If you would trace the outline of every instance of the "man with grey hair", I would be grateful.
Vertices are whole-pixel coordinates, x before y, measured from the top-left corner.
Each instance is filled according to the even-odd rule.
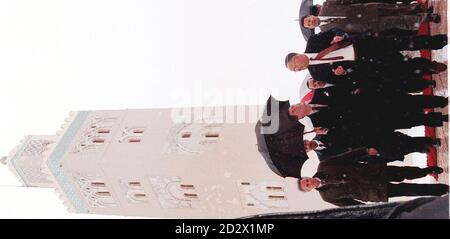
[[[447,70],[445,64],[419,57],[413,58],[408,58],[402,55],[399,51],[406,50],[435,49],[440,49],[446,45],[448,40],[446,35],[424,36],[376,37],[365,37],[361,35],[350,35],[339,29],[332,29],[332,30],[311,36],[308,40],[304,54],[294,53],[289,53],[285,59],[285,64],[288,69],[292,71],[300,71],[307,68],[313,79],[333,84],[350,80],[364,77],[368,80],[381,80],[394,79],[405,80],[420,77],[426,74],[434,74]]]
[[[317,172],[311,177],[304,177],[298,180],[298,185],[300,190],[306,192],[316,189],[324,201],[331,203],[337,206],[344,206],[364,204],[367,202],[387,202],[389,198],[393,197],[408,196],[440,196],[448,193],[450,187],[445,184],[425,184],[401,183],[406,179],[414,179],[423,177],[431,173],[441,174],[444,170],[439,167],[429,167],[425,168],[388,166],[382,163],[363,163],[352,160],[335,159],[330,159],[320,162]],[[390,182],[400,182],[394,184]]]

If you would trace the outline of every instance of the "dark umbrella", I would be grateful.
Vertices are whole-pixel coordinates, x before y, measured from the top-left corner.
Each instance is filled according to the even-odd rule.
[[[298,19],[302,34],[306,41],[310,38],[309,37],[315,33],[314,29],[311,29],[303,27],[301,20],[302,17],[308,15],[313,15],[312,8],[313,4],[313,0],[302,0],[300,7],[299,14],[299,19]]]
[[[288,110],[290,106],[289,101],[279,101],[271,96],[268,100],[263,115],[256,125],[255,130],[257,139],[258,149],[271,170],[280,176],[287,177],[301,178],[301,169],[304,163],[308,158],[303,143],[303,133],[305,126],[288,114]]]

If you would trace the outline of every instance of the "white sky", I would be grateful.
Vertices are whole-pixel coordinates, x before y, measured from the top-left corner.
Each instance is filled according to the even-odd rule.
[[[298,98],[298,83],[306,73],[291,73],[284,68],[284,56],[291,51],[302,51],[305,44],[297,24],[299,0],[272,1],[242,0],[155,0],[149,1],[85,0],[73,1],[51,0],[2,0],[0,4],[0,103],[3,111],[0,127],[0,154],[5,154],[26,134],[41,134],[54,133],[71,110],[99,109],[142,108],[182,105],[187,105],[171,96],[175,88],[193,89],[196,80],[205,88],[279,88],[281,99]],[[202,104],[223,104],[210,98],[202,100]]]
[[[190,103],[173,96],[174,89],[183,88],[191,92],[197,83],[204,88],[238,88],[243,89],[264,88],[279,92],[278,98],[298,101],[298,84],[305,74],[288,72],[284,66],[284,56],[291,51],[303,51],[305,43],[301,35],[297,21],[300,0],[185,0],[72,0],[1,0],[0,6],[0,104],[2,111],[0,126],[0,155],[5,155],[27,134],[55,134],[70,110],[142,108],[182,106]],[[0,217],[78,217],[68,214],[55,194],[43,189],[31,189],[0,186]],[[5,167],[0,167],[0,185],[19,185]],[[209,97],[193,104],[225,104],[220,100]],[[261,104],[265,101],[260,99],[252,102],[233,102],[239,104]]]

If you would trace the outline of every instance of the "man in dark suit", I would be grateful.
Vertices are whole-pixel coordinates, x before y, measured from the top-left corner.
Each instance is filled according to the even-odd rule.
[[[400,161],[404,161],[404,156],[414,152],[423,153],[428,153],[433,147],[437,147],[441,145],[441,140],[428,137],[412,137],[399,132],[386,132],[376,135],[370,135],[366,136],[367,144],[371,147],[378,149],[379,156],[386,162]]]
[[[398,94],[407,93],[416,93],[421,92],[427,88],[435,88],[437,83],[433,80],[426,80],[421,76],[416,77],[411,77],[407,79],[389,78],[387,77],[383,79],[374,79],[360,78],[354,77],[339,81],[332,81],[336,84],[332,84],[322,81],[316,80],[312,78],[306,81],[307,88],[313,90],[322,89],[326,88],[327,91],[332,93],[334,92],[338,93],[351,92],[355,94],[359,92],[367,92],[390,93]]]
[[[317,153],[319,160],[325,160],[339,154],[358,148],[365,147],[369,147],[377,157],[368,158],[365,160],[373,160],[377,162],[384,162],[403,161],[405,155],[416,152],[423,153],[427,153],[434,147],[440,146],[440,140],[427,137],[413,137],[397,132],[386,132],[379,134],[367,134],[367,132],[359,131],[335,132],[337,131],[321,135],[317,135],[311,140],[304,140],[304,145],[306,152],[313,150]]]
[[[324,105],[332,107],[345,106],[367,108],[372,111],[377,109],[380,111],[385,111],[405,109],[421,110],[429,108],[442,108],[448,105],[448,98],[446,97],[429,95],[412,95],[405,93],[400,94],[388,93],[382,93],[362,90],[360,89],[351,91],[343,87],[331,86],[332,87],[323,88],[314,90],[312,98],[308,103],[312,105]]]
[[[304,147],[306,152],[315,151],[320,161],[326,160],[334,157],[341,154],[357,150],[366,146],[358,147],[352,147],[348,145],[344,145],[339,142],[333,141],[334,142],[327,141],[322,138],[316,136],[313,140],[304,140]],[[379,152],[373,148],[367,148],[367,156],[376,156]],[[373,157],[367,157],[363,156],[359,160],[369,161]]]
[[[290,106],[288,110],[289,115],[298,119],[308,116],[315,128],[320,127],[330,129],[338,127],[344,130],[362,130],[373,133],[383,132],[387,130],[404,129],[422,125],[433,127],[443,126],[443,122],[448,122],[448,115],[444,115],[439,112],[424,113],[423,108],[444,107],[448,102],[446,98],[437,96],[414,96],[408,95],[404,97],[394,98],[375,98],[378,100],[374,102],[370,95],[365,96],[347,104],[321,105],[316,105],[309,103],[299,103]]]
[[[391,4],[376,2],[368,3],[346,3],[341,1],[329,0],[324,2],[316,16],[313,15],[303,16],[300,22],[302,27],[312,29],[318,27],[323,32],[333,28],[339,28],[351,33],[377,32],[381,32],[392,29],[413,30],[417,30],[420,23],[425,22],[430,22],[440,23],[440,16],[432,13],[433,7],[427,8],[419,4]]]
[[[286,56],[285,60],[285,64],[288,69],[292,71],[299,71],[308,68],[312,78],[329,83],[334,84],[356,77],[360,79],[364,76],[369,79],[378,79],[391,78],[406,79],[413,77],[419,77],[425,74],[432,74],[441,72],[446,70],[446,65],[438,62],[432,62],[425,58],[407,58],[398,52],[402,50],[439,49],[447,45],[447,36],[443,35],[429,36],[375,37],[359,35],[349,35],[338,29],[332,29],[332,30],[314,35],[310,37],[307,43],[305,54],[291,53]]]
[[[313,95],[311,99],[308,103],[311,104],[324,105],[331,106],[347,105],[353,101],[353,99],[358,98],[357,95],[361,94],[361,89],[356,87],[352,87],[351,85],[347,86],[333,86],[335,85],[324,88],[318,88],[313,91]]]
[[[330,30],[313,35],[309,38],[305,49],[305,53],[318,53],[337,43],[341,42],[342,47],[353,45],[357,53],[356,60],[379,55],[392,55],[400,51],[407,50],[411,51],[427,49],[433,50],[437,50],[442,48],[446,45],[448,40],[446,34],[440,34],[432,36],[425,35],[390,37],[376,37],[365,34],[349,34],[338,28],[332,28]]]
[[[315,106],[305,103],[299,103],[291,106],[288,110],[288,114],[292,117],[297,119],[301,119],[307,116],[310,118],[315,128],[320,127],[328,129],[334,128],[336,126],[340,127],[354,121],[356,117],[356,112],[352,111],[351,107],[337,107],[319,106]]]
[[[424,184],[402,183],[394,184],[390,182],[401,182],[407,179],[421,178],[431,173],[443,173],[442,168],[436,167],[419,168],[417,167],[405,167],[387,166],[382,163],[362,163],[351,160],[338,160],[331,159],[320,162],[317,173],[312,177],[305,177],[298,180],[299,189],[306,192],[314,189],[318,190],[323,200],[338,206],[343,206],[363,204],[366,202],[387,202],[389,198],[403,196],[441,196],[449,192],[449,186],[444,184]]]

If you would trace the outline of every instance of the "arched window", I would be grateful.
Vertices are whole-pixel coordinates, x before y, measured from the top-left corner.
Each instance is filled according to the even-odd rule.
[[[167,152],[170,153],[200,153],[214,149],[219,142],[221,135],[220,135],[222,124],[194,123],[190,123],[188,124],[180,124],[174,125],[170,131],[167,139],[168,143]]]
[[[181,134],[181,138],[190,138],[191,136],[191,132],[184,132]]]
[[[147,127],[125,127],[123,130],[121,135],[119,139],[118,138],[118,142],[123,143],[127,143],[125,142],[132,143],[139,143],[141,142],[145,132],[145,128]]]

